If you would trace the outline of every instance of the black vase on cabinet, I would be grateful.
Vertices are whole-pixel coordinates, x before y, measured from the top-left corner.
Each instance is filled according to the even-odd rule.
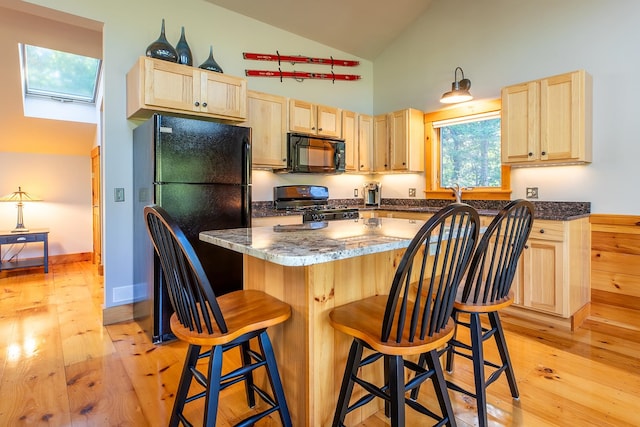
[[[183,26],[181,30],[181,36],[176,46],[177,58],[177,62],[180,64],[191,66],[193,65],[193,59],[191,50],[186,40],[184,26]]]
[[[210,53],[208,59],[203,63],[199,66],[199,68],[220,73],[224,73],[222,69],[218,64],[213,57],[213,49],[211,45],[210,48]]]
[[[178,62],[178,55],[176,51],[173,47],[167,40],[165,34],[165,22],[163,17],[162,22],[161,33],[158,39],[149,45],[146,50],[146,56],[148,57],[155,58],[172,62]]]

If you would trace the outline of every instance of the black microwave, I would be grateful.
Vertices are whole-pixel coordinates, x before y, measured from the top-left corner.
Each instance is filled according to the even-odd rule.
[[[292,133],[288,133],[287,138],[287,172],[294,173],[322,173],[326,174],[335,173],[341,173],[345,171],[345,144],[344,140],[323,137],[303,134]]]

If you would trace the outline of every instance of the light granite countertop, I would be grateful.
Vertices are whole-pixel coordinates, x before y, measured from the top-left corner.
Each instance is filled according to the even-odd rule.
[[[200,240],[277,264],[288,266],[305,266],[392,250],[406,248],[425,221],[387,218],[362,218],[355,220],[343,220],[318,223],[306,223],[308,227],[316,226],[321,228],[305,230],[296,230],[294,225],[284,231],[276,231],[279,226],[274,226],[205,231],[200,233]]]

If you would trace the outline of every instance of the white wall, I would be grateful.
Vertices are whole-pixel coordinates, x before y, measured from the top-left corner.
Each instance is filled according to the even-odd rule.
[[[0,196],[17,190],[20,185],[22,190],[39,197],[42,201],[24,203],[23,212],[25,226],[30,229],[49,228],[49,255],[92,252],[91,173],[91,163],[89,157],[42,154],[0,152]],[[0,203],[0,229],[9,230],[14,229],[17,221],[17,208],[15,203]],[[42,248],[40,244],[26,245],[19,255],[24,258],[42,256]],[[9,247],[3,246],[3,259],[8,254],[4,252]]]
[[[409,106],[428,112],[440,108],[439,97],[450,88],[456,66],[461,66],[472,83],[471,92],[478,99],[500,97],[500,87],[584,68],[593,76],[593,164],[584,166],[514,169],[512,173],[513,198],[524,197],[526,186],[538,186],[541,200],[572,201],[590,201],[594,213],[640,214],[640,199],[636,197],[637,167],[640,150],[637,134],[637,126],[640,109],[637,97],[640,92],[640,57],[638,51],[640,4],[637,0],[535,0],[434,0],[426,13],[374,61],[374,110],[376,114]]]
[[[144,55],[147,46],[158,38],[162,18],[165,18],[166,34],[169,41],[175,44],[179,38],[181,26],[185,26],[186,37],[194,55],[194,64],[200,64],[208,57],[209,46],[213,45],[216,60],[227,74],[243,76],[246,68],[266,68],[274,66],[242,59],[242,52],[276,52],[353,59],[360,59],[228,11],[201,0],[112,0],[108,2],[88,2],[84,0],[30,0],[36,4],[104,23],[104,142],[102,146],[104,214],[105,307],[129,302],[121,299],[123,294],[133,296],[132,251],[132,149],[132,133],[135,123],[126,120],[125,75],[139,56]],[[335,83],[317,80],[307,80],[301,83],[289,79],[280,84],[279,79],[253,78],[249,80],[248,86],[253,89],[368,113],[372,111],[373,66],[371,62],[361,60],[361,65],[352,71],[363,76],[361,80]],[[113,202],[113,190],[116,186],[125,188],[125,203]],[[118,301],[114,301],[114,294],[118,295]]]

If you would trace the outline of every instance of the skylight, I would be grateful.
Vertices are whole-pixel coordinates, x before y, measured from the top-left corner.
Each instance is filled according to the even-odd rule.
[[[64,102],[76,101],[90,103],[96,103],[97,86],[102,60],[93,58],[30,45],[22,45],[22,63],[26,96],[32,96],[45,97]]]

